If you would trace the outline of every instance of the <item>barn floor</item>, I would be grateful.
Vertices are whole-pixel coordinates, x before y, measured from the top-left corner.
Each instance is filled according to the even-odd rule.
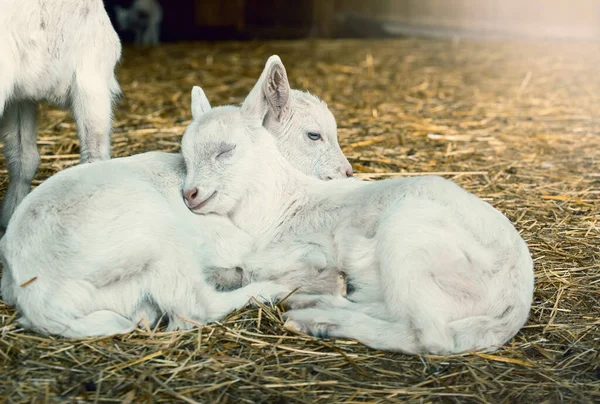
[[[13,310],[0,302],[0,400],[12,403],[74,401],[119,402],[356,402],[395,401],[418,402],[596,402],[600,401],[600,118],[600,44],[485,42],[415,39],[391,41],[307,41],[266,43],[199,43],[162,46],[151,50],[126,47],[118,76],[124,93],[114,119],[113,156],[123,156],[151,150],[175,151],[189,117],[190,88],[196,84],[203,86],[213,105],[240,102],[256,80],[269,54],[278,53],[286,65],[293,86],[318,94],[327,101],[338,119],[340,143],[357,172],[369,179],[436,172],[454,180],[504,212],[512,220],[528,242],[535,261],[536,291],[528,325],[502,350],[491,354],[413,357],[368,349],[353,341],[317,340],[284,332],[278,308],[242,309],[221,323],[187,332],[167,333],[156,330],[140,330],[130,335],[81,341],[47,338],[18,329]],[[38,125],[42,164],[36,183],[77,162],[78,150],[74,124],[67,113],[43,106]],[[2,195],[7,183],[5,162],[0,164]]]

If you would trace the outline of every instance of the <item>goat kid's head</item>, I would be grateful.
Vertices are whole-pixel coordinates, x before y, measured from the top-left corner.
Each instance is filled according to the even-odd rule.
[[[190,209],[203,213],[213,212],[223,214],[230,211],[249,179],[254,159],[262,158],[260,153],[277,153],[265,145],[259,153],[249,152],[252,137],[249,133],[266,133],[264,128],[270,129],[271,141],[288,162],[305,174],[326,180],[351,176],[353,170],[339,147],[335,119],[325,104],[315,96],[290,89],[285,68],[278,56],[270,56],[260,78],[239,109],[234,107],[219,107],[211,110],[210,105],[203,91],[197,86],[192,91],[192,109],[193,121],[186,130],[182,142],[182,151],[188,172],[183,193],[186,203]]]

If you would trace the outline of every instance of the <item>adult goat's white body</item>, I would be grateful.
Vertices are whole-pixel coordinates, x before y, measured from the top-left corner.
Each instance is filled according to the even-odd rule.
[[[121,92],[113,72],[122,52],[120,41],[110,22],[101,0],[0,0],[0,119],[0,138],[3,142],[10,178],[8,189],[3,201],[0,222],[0,233],[7,224],[15,208],[28,192],[39,163],[39,155],[36,145],[35,115],[37,102],[48,101],[62,107],[71,107],[76,121],[80,142],[82,163],[103,160],[110,158],[110,141],[109,137],[113,100]]]
[[[42,333],[76,337],[125,333],[134,328],[144,316],[150,325],[162,314],[169,316],[170,329],[183,328],[216,320],[247,302],[250,297],[262,294],[265,299],[282,297],[295,282],[312,282],[316,291],[325,292],[338,286],[338,272],[312,273],[307,280],[290,279],[279,284],[268,282],[258,283],[230,292],[217,292],[207,278],[219,281],[236,277],[236,271],[224,273],[218,269],[235,267],[250,250],[253,240],[226,219],[217,216],[202,217],[191,214],[183,201],[182,186],[185,175],[183,159],[179,154],[152,152],[138,155],[69,168],[51,177],[26,197],[15,213],[0,244],[0,252],[4,265],[1,289],[3,301],[18,306],[21,324]],[[284,71],[277,84],[277,94],[291,109],[331,126],[332,115],[319,99],[291,91]],[[327,131],[330,146],[321,146],[315,155],[306,158],[315,160],[307,170],[312,173],[317,159],[327,155],[338,158],[322,168],[325,174],[332,166],[342,176],[347,161],[338,148],[336,132]],[[292,118],[271,136],[290,138],[289,143],[279,143],[290,155],[303,154],[297,142],[304,141],[305,133],[296,132],[296,140],[287,130],[298,127]],[[193,124],[210,106],[207,99],[198,87],[192,93]],[[271,63],[280,59],[272,57],[253,91],[265,96],[265,85],[271,82],[268,69]],[[239,116],[239,107],[220,107],[231,117]]]
[[[218,111],[211,111],[199,125],[197,132],[186,132],[182,144],[187,174],[185,188],[194,187],[205,195],[215,195],[193,210],[197,213],[226,215],[257,240],[255,253],[247,257],[244,269],[251,280],[270,279],[285,270],[298,268],[302,261],[319,262],[346,272],[355,291],[346,299],[340,297],[298,295],[289,299],[288,327],[317,336],[345,337],[354,338],[372,347],[412,353],[424,352],[451,353],[479,349],[496,349],[514,336],[527,320],[533,292],[532,261],[526,244],[509,220],[491,206],[447,180],[436,176],[386,180],[371,183],[352,180],[339,180],[327,183],[302,175],[277,153],[276,146],[260,125],[264,101],[248,96],[242,107],[242,118],[236,122],[219,120]],[[236,151],[216,167],[207,158],[198,158],[197,149],[216,151],[215,145],[224,143]]]

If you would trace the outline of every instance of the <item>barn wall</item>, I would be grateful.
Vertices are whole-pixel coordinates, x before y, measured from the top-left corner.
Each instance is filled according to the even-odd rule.
[[[499,1],[489,0],[383,0],[373,1],[351,0],[329,0],[334,2],[336,13],[352,13],[422,27],[430,27],[477,31],[490,31],[522,36],[589,38],[600,38],[600,1],[596,0],[503,0]]]

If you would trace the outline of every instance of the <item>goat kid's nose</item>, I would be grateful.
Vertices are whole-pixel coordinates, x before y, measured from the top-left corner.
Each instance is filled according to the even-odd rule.
[[[353,177],[353,170],[351,166],[349,166],[345,171],[346,178],[347,177]]]
[[[184,197],[188,205],[191,205],[199,196],[198,187],[193,187],[195,188],[191,188],[184,191]]]

